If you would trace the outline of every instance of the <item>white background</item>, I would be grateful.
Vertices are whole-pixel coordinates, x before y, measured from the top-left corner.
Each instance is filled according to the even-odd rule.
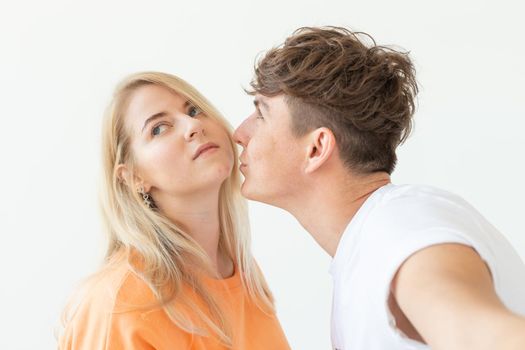
[[[322,1],[207,1],[56,1],[1,1],[0,6],[0,266],[0,349],[55,349],[53,330],[61,309],[75,282],[97,268],[104,250],[97,209],[96,188],[99,160],[99,131],[102,112],[116,83],[128,73],[144,70],[161,70],[179,75],[200,89],[236,127],[252,110],[252,100],[242,92],[251,78],[255,55],[279,43],[297,27],[309,25],[341,25],[371,33],[379,44],[396,44],[412,52],[421,86],[415,133],[399,151],[399,165],[393,178],[396,183],[428,183],[460,194],[481,211],[513,243],[521,256],[525,257],[524,186],[525,116],[525,63],[523,8],[518,1]],[[250,206],[255,254],[275,293],[280,319],[293,349],[328,349],[331,282],[328,272],[330,259],[288,213],[253,202]]]

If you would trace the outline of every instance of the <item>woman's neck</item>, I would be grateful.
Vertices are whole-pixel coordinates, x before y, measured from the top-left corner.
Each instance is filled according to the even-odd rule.
[[[199,196],[193,195],[189,198],[181,198],[181,196],[171,196],[167,195],[163,196],[155,195],[155,202],[160,211],[194,239],[205,252],[210,260],[211,266],[216,273],[221,277],[228,277],[232,275],[233,271],[233,263],[228,254],[221,249],[219,244],[221,234],[219,212],[219,190],[214,193],[208,192]]]

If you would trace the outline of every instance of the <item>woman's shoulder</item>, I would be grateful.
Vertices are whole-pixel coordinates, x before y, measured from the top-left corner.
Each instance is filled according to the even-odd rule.
[[[61,349],[78,349],[99,348],[103,349],[110,345],[118,347],[130,339],[136,339],[147,338],[148,344],[158,341],[155,329],[166,323],[166,317],[149,286],[134,270],[127,262],[123,261],[105,267],[87,279],[75,297],[76,301],[70,305],[60,339]],[[170,331],[175,332],[174,328],[170,326]]]
[[[88,310],[97,312],[100,311],[102,315],[108,315],[125,312],[131,312],[139,308],[155,303],[156,299],[152,291],[148,285],[131,266],[124,260],[104,267],[87,279],[80,292],[82,295],[80,303],[83,304],[84,311]]]

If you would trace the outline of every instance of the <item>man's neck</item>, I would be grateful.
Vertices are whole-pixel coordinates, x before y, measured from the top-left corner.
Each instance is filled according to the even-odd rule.
[[[324,179],[317,184],[309,185],[310,190],[285,209],[291,213],[329,255],[333,257],[336,252],[340,239],[346,228],[359,209],[373,192],[390,182],[390,176],[386,173],[378,173],[362,177],[348,178]]]

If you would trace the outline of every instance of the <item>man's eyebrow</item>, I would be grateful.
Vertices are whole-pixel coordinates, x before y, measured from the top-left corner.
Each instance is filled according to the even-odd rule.
[[[142,129],[141,132],[143,132],[145,128],[148,123],[154,120],[165,116],[169,114],[165,111],[161,111],[161,112],[156,113],[151,116],[145,121]]]
[[[258,107],[261,106],[266,110],[268,111],[270,110],[269,106],[263,99],[259,98],[255,98],[253,102],[256,108],[260,108]]]

